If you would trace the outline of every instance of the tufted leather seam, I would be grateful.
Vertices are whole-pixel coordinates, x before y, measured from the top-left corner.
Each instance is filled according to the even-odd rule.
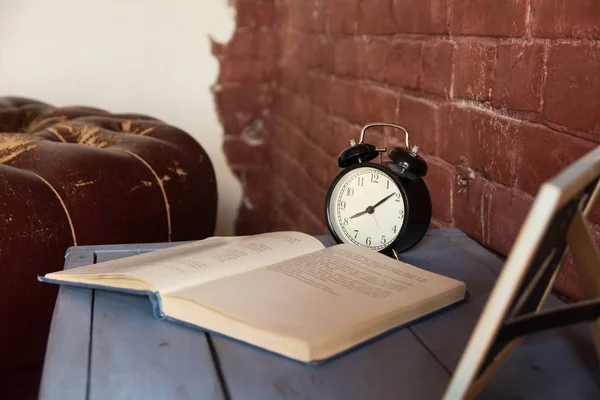
[[[58,138],[61,142],[65,143],[67,142],[62,135],[61,136],[55,128],[47,128],[45,130],[51,133]]]
[[[35,132],[40,127],[46,124],[56,122],[63,122],[67,120],[69,118],[66,116],[51,116],[53,117],[48,117],[37,120],[35,120],[24,130],[27,132]]]
[[[158,185],[161,190],[165,204],[167,220],[168,232],[168,241],[171,242],[171,224],[170,207],[167,195],[165,190],[161,179],[148,162],[145,161],[142,157],[135,153],[125,149],[112,147],[107,149],[109,150],[120,151],[129,154],[137,159],[152,173],[155,178]]]
[[[34,172],[30,171],[28,172],[30,172],[37,177],[42,181],[51,189],[58,199],[67,217],[68,221],[70,227],[74,245],[75,247],[77,244],[76,236],[74,226],[70,215],[65,203],[64,202],[60,195],[56,190],[46,179]]]

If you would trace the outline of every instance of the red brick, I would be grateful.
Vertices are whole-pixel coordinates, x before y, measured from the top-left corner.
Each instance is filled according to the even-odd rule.
[[[277,71],[278,74],[276,80],[279,84],[279,88],[282,88],[301,96],[307,95],[309,88],[309,81],[307,69],[302,67],[301,65],[288,63],[287,65],[280,65]]]
[[[268,145],[265,144],[257,146],[251,145],[239,137],[226,137],[224,141],[223,148],[228,160],[231,165],[258,165],[267,164],[269,159]]]
[[[351,122],[355,122],[362,126],[367,123],[375,121],[394,121],[396,115],[397,97],[393,91],[366,84],[359,84],[356,88],[354,104],[354,113],[348,118]]]
[[[309,2],[310,6],[310,15],[307,22],[308,22],[307,27],[310,31],[317,32],[324,32],[326,24],[326,10],[327,2],[323,0],[313,0]],[[306,1],[302,0],[302,4]]]
[[[455,46],[450,42],[446,41],[434,41],[425,43],[422,50],[422,71],[421,86],[424,91],[445,96],[449,96],[451,84],[452,68],[452,54]]]
[[[432,219],[431,221],[428,229],[431,230],[435,230],[440,229],[442,228],[441,224],[442,224],[441,220],[440,222],[435,221],[437,220]]]
[[[268,231],[270,223],[269,221],[261,217],[261,211],[253,205],[251,201],[244,200],[240,206],[235,223],[235,231],[237,235],[247,235],[256,234]]]
[[[304,97],[299,99],[297,106],[295,125],[303,131],[303,133],[306,133],[310,127],[311,115],[313,108],[308,98]]]
[[[436,149],[438,125],[438,108],[431,102],[413,97],[407,96],[400,96],[399,101],[398,113],[395,119],[398,123],[406,128],[409,133],[410,143],[411,147],[416,145],[424,152],[431,155],[436,153]],[[403,132],[395,130],[389,133],[393,135],[390,141],[394,146],[400,146],[404,147],[404,136]]]
[[[576,44],[565,43],[553,45],[550,49],[547,68],[547,77],[544,89],[544,105],[543,110],[544,114],[549,121],[594,133],[600,133],[600,97],[597,93],[600,93],[600,43],[588,44],[584,43]]]
[[[541,125],[523,124],[519,132],[519,143],[517,149],[517,187],[522,190],[532,195],[536,195],[540,186],[586,153],[596,148],[593,143],[562,133],[554,131]]]
[[[308,139],[318,147],[320,147],[323,151],[327,151],[327,147],[331,146],[331,120],[327,113],[316,107],[311,108],[309,128],[307,132]]]
[[[487,41],[471,40],[459,42],[456,51],[456,58],[454,72],[454,96],[474,100],[483,101],[489,99],[492,89],[492,84],[496,54],[496,45]]]
[[[280,45],[281,49],[279,62],[283,65],[292,65],[298,68],[298,64],[305,64],[309,58],[310,44],[307,40],[312,36],[293,30],[287,30],[281,34],[280,41]]]
[[[332,171],[337,171],[339,168],[337,164],[337,158],[327,153],[323,150],[312,147],[308,150],[307,154],[310,158],[310,162],[305,162],[306,171],[309,176],[319,188],[327,190],[331,182]]]
[[[359,2],[357,25],[357,32],[363,34],[388,34],[395,33],[395,29],[392,11],[392,0],[378,0],[376,4],[366,1]]]
[[[417,88],[419,84],[420,72],[420,66],[421,52],[423,45],[421,42],[411,41],[402,41],[393,41],[387,60],[387,65],[384,71],[388,83],[402,86],[410,88]]]
[[[356,125],[349,124],[347,121],[336,118],[331,120],[331,130],[329,144],[324,145],[326,151],[330,152],[330,154],[337,156],[344,150],[350,146],[350,140],[353,139],[357,142],[359,141],[360,133],[360,128]]]
[[[236,57],[252,57],[257,54],[258,32],[250,30],[241,30],[235,32],[229,43],[227,47],[227,52],[229,56]]]
[[[448,31],[447,26],[447,0],[403,0],[401,1],[394,1],[394,14],[397,32],[422,33],[445,33]]]
[[[297,228],[296,224],[285,214],[285,208],[281,207],[276,207],[273,214],[274,215],[270,230],[273,231],[281,231],[296,230]]]
[[[328,233],[325,221],[324,208],[316,210],[311,210],[307,208],[301,210],[301,212],[296,214],[295,217],[297,220],[297,226],[296,230],[312,235],[322,235]]]
[[[297,229],[299,209],[307,207],[301,202],[300,202],[294,191],[297,188],[295,180],[293,184],[286,180],[287,174],[282,176],[280,183],[276,184],[273,189],[273,198],[277,199],[278,208],[282,210],[285,218],[290,220],[293,224],[293,230]],[[285,167],[284,171],[297,172],[297,169],[292,164],[284,163]]]
[[[597,198],[590,211],[588,217],[589,220],[599,225],[600,221],[600,202],[598,198]]]
[[[274,2],[270,1],[238,0],[236,3],[236,10],[237,28],[258,28],[271,26],[274,20],[275,11]]]
[[[345,36],[334,40],[333,45],[334,69],[335,74],[339,76],[346,76],[357,77],[357,46],[354,37]]]
[[[329,171],[329,182],[333,182],[338,175],[344,170],[338,166],[337,163],[338,158],[336,154],[336,156],[334,161],[335,163],[335,165],[330,168]],[[331,184],[332,183],[328,184],[331,185]]]
[[[221,86],[214,87],[213,90],[218,110],[222,114],[233,113],[242,111],[247,112],[258,113],[266,107],[267,99],[267,92],[266,87],[254,84],[236,84],[230,85],[224,84]]]
[[[452,205],[454,174],[455,174],[453,166],[442,161],[437,161],[433,158],[427,158],[428,172],[424,179],[431,195],[433,211],[433,217],[445,222],[452,222]]]
[[[305,143],[302,136],[302,133],[289,124],[283,123],[278,126],[285,129],[279,129],[274,135],[274,146],[278,152],[282,152],[296,160],[301,162],[305,157],[307,153]]]
[[[488,233],[486,244],[493,249],[507,256],[511,248],[531,207],[532,201],[504,187],[496,186],[491,192],[490,203]]]
[[[286,23],[291,27],[297,30],[308,30],[310,25],[311,11],[312,1],[308,0],[303,1],[299,0],[289,0],[288,3],[287,19]]]
[[[315,75],[309,77],[309,85],[308,94],[313,104],[325,111],[330,111],[330,85],[331,80],[327,77],[319,76]]]
[[[438,141],[438,147],[439,155],[445,160],[454,164],[463,164],[483,173],[489,178],[510,186],[515,175],[515,159],[517,136],[519,128],[519,122],[474,108],[450,105],[440,108],[441,116],[441,125]]]
[[[358,41],[360,50],[358,53],[358,73],[359,77],[377,81],[384,81],[386,72],[389,68],[388,59],[390,51],[390,40],[386,37],[384,38],[373,38],[359,39]]]
[[[244,127],[259,115],[251,112],[237,111],[239,112],[232,112],[220,113],[220,121],[224,131],[226,135],[239,135]]]
[[[290,217],[294,218],[298,218],[298,209],[304,205],[315,215],[324,217],[324,205],[326,190],[316,186],[314,180],[307,175],[297,163],[286,159],[282,164],[282,176],[285,181],[288,182],[289,194],[298,200],[290,202],[295,204],[289,209]]]
[[[280,29],[284,26],[287,26],[289,22],[290,16],[289,17],[291,7],[289,2],[274,2],[274,19],[272,27],[275,29]],[[256,0],[248,0],[250,3]]]
[[[354,118],[354,101],[356,90],[355,82],[350,82],[337,79],[332,79],[330,82],[331,110],[333,114],[349,119]]]
[[[286,20],[283,22],[284,26],[290,26],[297,30],[318,32],[319,31],[323,31],[325,26],[325,9],[326,5],[324,1],[318,0],[290,0],[288,6],[286,14]]]
[[[541,79],[545,49],[542,43],[512,44],[498,45],[496,67],[494,77],[493,100],[496,107],[505,107],[513,110],[534,111],[538,109]]]
[[[583,299],[583,293],[579,284],[579,277],[577,272],[575,269],[571,255],[569,254],[565,260],[558,275],[554,285],[554,289],[571,300],[579,300]]]
[[[358,15],[358,6],[361,0],[329,0],[327,9],[326,16],[328,26],[331,33],[352,33],[356,32]]]
[[[226,58],[221,61],[219,81],[224,82],[253,82],[257,83],[271,81],[274,77],[274,72],[275,64],[274,60],[270,59],[233,58],[232,59]]]
[[[257,167],[249,166],[245,168],[245,174],[243,183],[244,197],[249,199],[254,209],[257,209],[261,212],[268,212],[267,208],[269,205],[268,193],[265,189],[265,187],[270,187],[271,175],[271,170],[267,167]]]
[[[525,35],[526,0],[454,0],[450,23],[450,31],[454,34],[496,36],[520,36]]]
[[[326,72],[333,72],[334,61],[332,41],[324,35],[309,35],[307,39],[307,65],[309,68]]]
[[[288,26],[296,30],[302,30],[305,22],[304,21],[306,18],[306,9],[301,7],[301,2],[297,0],[291,0],[286,2],[281,2],[285,4],[285,8],[284,15],[280,15],[279,18],[285,17],[285,20],[281,22],[283,26]]]
[[[273,111],[277,114],[284,118],[289,122],[294,122],[296,118],[297,97],[291,93],[283,90],[278,90],[275,94],[273,106]]]
[[[299,82],[298,77],[304,75],[304,70],[298,66],[288,65],[283,65],[278,69],[277,74],[278,88],[286,90],[290,92],[296,93],[300,92],[299,87]]]
[[[596,0],[578,0],[574,1],[546,0],[531,0],[531,17],[532,33],[536,36],[553,38],[557,37],[600,38],[600,3]]]
[[[487,181],[478,176],[471,169],[464,167],[457,167],[454,184],[452,204],[452,210],[455,226],[477,241],[483,243],[485,233],[484,229],[488,214],[489,200],[487,195],[489,184]]]
[[[239,179],[242,184],[245,182],[245,176],[246,166],[238,165],[237,166],[233,166],[231,169],[235,176]]]

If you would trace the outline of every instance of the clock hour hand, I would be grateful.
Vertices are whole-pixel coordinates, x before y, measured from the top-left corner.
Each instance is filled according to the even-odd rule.
[[[393,193],[389,195],[383,199],[378,202],[374,205],[371,207],[375,208],[382,204],[383,203],[395,194],[396,193]]]
[[[355,214],[348,218],[350,218],[350,219],[358,217],[367,213],[368,211],[369,210],[365,210]]]

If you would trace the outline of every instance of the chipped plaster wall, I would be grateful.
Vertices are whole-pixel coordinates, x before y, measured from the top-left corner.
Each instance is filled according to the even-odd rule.
[[[217,234],[231,234],[241,199],[241,185],[231,170],[223,154],[223,131],[215,110],[214,98],[210,88],[216,81],[219,73],[219,64],[212,54],[209,36],[222,43],[229,41],[235,27],[234,10],[228,6],[227,0],[205,1],[179,0],[107,0],[100,2],[73,0],[2,0],[0,7],[0,94],[31,97],[59,106],[79,104],[102,108],[112,112],[137,112],[151,115],[186,130],[204,146],[214,164],[219,190],[219,213],[217,223]]]

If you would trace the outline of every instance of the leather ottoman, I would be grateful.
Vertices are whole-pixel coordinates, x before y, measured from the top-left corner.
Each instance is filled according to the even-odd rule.
[[[57,108],[31,99],[10,97],[0,99],[0,391],[0,397],[6,394],[7,377],[40,362],[43,357],[57,289],[51,285],[43,285],[36,280],[37,275],[61,269],[66,248],[75,245],[162,242],[200,239],[213,235],[216,221],[217,195],[213,165],[201,145],[185,132],[151,117],[134,114],[112,114],[96,108],[82,107]]]

